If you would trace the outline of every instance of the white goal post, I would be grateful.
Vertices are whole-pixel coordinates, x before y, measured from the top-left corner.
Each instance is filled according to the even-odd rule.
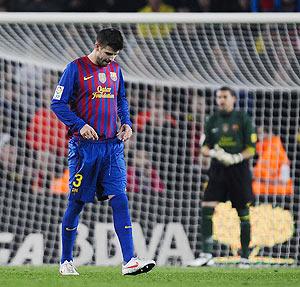
[[[58,263],[60,223],[67,201],[66,135],[64,130],[50,113],[49,103],[58,80],[67,63],[89,52],[93,47],[97,30],[104,27],[115,27],[123,33],[125,46],[117,60],[123,69],[131,115],[134,125],[134,136],[125,149],[128,165],[128,193],[135,232],[136,252],[143,257],[155,257],[159,265],[184,264],[201,252],[201,201],[207,176],[207,166],[199,154],[199,145],[205,119],[215,108],[214,95],[216,88],[224,85],[232,87],[238,96],[238,108],[248,111],[255,125],[266,127],[279,137],[289,159],[292,190],[285,194],[273,192],[256,195],[255,207],[251,210],[253,231],[252,244],[254,261],[275,264],[299,264],[300,154],[300,88],[300,15],[296,13],[221,13],[215,14],[203,13],[10,13],[0,12],[0,256],[0,265]],[[106,203],[88,204],[82,214],[75,255],[78,264],[114,265],[120,263],[120,250],[112,229],[111,211]],[[238,238],[239,229],[234,211],[226,204],[220,206],[214,220],[215,255],[223,262],[225,257],[229,256],[228,262],[234,262],[239,243]],[[255,157],[253,167],[258,163]]]

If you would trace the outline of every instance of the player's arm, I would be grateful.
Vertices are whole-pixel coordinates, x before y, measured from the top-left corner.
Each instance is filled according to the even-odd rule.
[[[216,158],[216,149],[212,148],[214,149],[209,148],[209,146],[205,145],[203,147],[202,145],[201,152],[203,156],[214,158],[215,156]]]
[[[244,138],[245,148],[241,153],[244,159],[248,159],[252,158],[255,154],[256,149],[257,135],[250,119],[246,113],[244,116],[244,126],[243,124]]]
[[[66,68],[63,73],[60,79],[58,86],[57,86],[53,97],[51,103],[51,108],[58,118],[62,122],[71,129],[72,132],[79,132],[87,124],[73,112],[69,109],[69,102],[73,96],[74,90],[74,86],[76,85],[77,73],[78,73],[76,65],[74,63],[70,63]]]
[[[203,144],[201,148],[201,154],[206,157],[211,157],[211,158],[215,157],[216,153],[215,149],[214,148],[214,144],[211,133],[211,128],[212,130],[211,123],[211,118],[207,120],[206,124],[205,122],[204,135],[204,139]]]
[[[118,129],[117,137],[123,141],[127,140],[131,137],[132,133],[132,123],[130,119],[129,109],[125,91],[125,87],[123,77],[121,70],[120,69],[119,78],[119,87],[117,100],[117,104],[118,116],[121,122],[121,126],[119,130]]]

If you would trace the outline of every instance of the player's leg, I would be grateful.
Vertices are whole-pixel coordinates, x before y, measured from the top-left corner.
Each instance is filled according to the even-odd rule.
[[[208,266],[212,265],[214,264],[212,251],[213,253],[213,240],[212,236],[213,230],[212,223],[212,219],[214,212],[215,207],[218,203],[217,201],[206,201],[202,202],[202,209],[201,224],[202,238],[201,236],[202,242],[202,251],[197,258],[188,263],[187,266],[193,267]]]
[[[67,208],[63,217],[62,224],[62,253],[61,262],[62,264],[65,260],[69,261],[73,260],[72,252],[74,244],[76,237],[77,229],[79,221],[79,217],[80,213],[83,209],[84,203],[80,201],[69,201]]]
[[[245,208],[241,209],[237,209],[237,212],[240,219],[240,226],[241,234],[240,232],[241,250],[241,258],[248,259],[249,255],[249,247],[251,235],[251,230],[250,221],[249,208],[247,205]]]
[[[202,244],[202,251],[196,259],[188,263],[188,266],[208,266],[214,264],[213,257],[213,237],[212,239],[213,229],[212,219],[214,212],[215,208],[219,202],[225,201],[226,197],[226,190],[224,187],[223,179],[224,177],[224,172],[222,168],[212,166],[210,170],[210,176],[209,181],[207,187],[205,191],[201,209],[202,213],[201,220]]]
[[[61,275],[79,275],[75,268],[73,264],[73,254],[72,254],[75,241],[76,237],[79,220],[79,216],[84,206],[84,202],[80,201],[69,201],[68,206],[65,212],[62,223],[62,252],[60,270]]]
[[[112,207],[113,215],[114,228],[119,240],[122,252],[124,262],[129,262],[134,255],[133,239],[132,232],[132,225],[130,216],[127,196],[124,192],[115,196],[112,196],[109,202],[110,206]]]
[[[251,236],[251,229],[250,222],[249,207],[254,199],[252,191],[252,178],[250,170],[247,162],[243,162],[235,166],[231,167],[228,176],[230,184],[230,192],[229,194],[232,205],[237,211],[240,221],[240,226],[241,234],[240,232],[241,252],[241,267],[245,266],[246,267],[250,265],[248,259],[250,251],[249,252],[249,247]]]
[[[128,199],[126,193],[126,168],[123,151],[123,143],[118,143],[116,144],[112,144],[109,148],[111,153],[106,163],[102,178],[102,186],[104,190],[104,195],[108,196],[110,201],[110,206],[112,207],[113,215],[114,227],[120,243],[124,263],[122,267],[122,275],[136,275],[150,271],[155,266],[155,262],[152,260],[143,260],[134,257],[134,251],[132,231],[132,226],[129,209]]]
[[[213,248],[213,241],[212,236],[213,232],[212,219],[214,212],[215,208],[218,203],[217,201],[204,201],[202,204],[202,252],[212,254]]]
[[[127,196],[124,192],[115,196],[110,196],[110,205],[113,211],[113,218],[115,231],[118,237],[121,247],[123,258],[124,263],[122,267],[122,275],[136,275],[142,273],[148,272],[155,266],[155,262],[152,260],[142,260],[138,258],[134,257],[134,251],[132,231],[132,225],[130,217],[128,201]]]
[[[69,185],[70,192],[68,205],[62,221],[62,253],[60,265],[60,273],[63,275],[79,275],[73,264],[73,257],[72,253],[77,233],[77,229],[79,221],[79,215],[83,208],[85,202],[94,201],[94,192],[96,189],[96,182],[93,182],[89,177],[93,177],[94,167],[91,163],[95,161],[90,159],[93,154],[88,152],[89,147],[87,146],[82,147],[80,153],[79,142],[75,139],[71,139],[69,142],[69,156],[68,158],[70,174]],[[86,160],[89,164],[85,164]],[[87,154],[90,157],[87,159]],[[83,153],[86,156],[82,156]]]

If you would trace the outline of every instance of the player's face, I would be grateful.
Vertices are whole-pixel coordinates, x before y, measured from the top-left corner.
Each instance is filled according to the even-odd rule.
[[[111,63],[116,57],[119,53],[119,51],[115,51],[110,47],[109,46],[103,47],[99,44],[97,42],[96,47],[96,60],[98,65],[104,67]]]
[[[219,110],[223,111],[230,112],[234,109],[234,104],[236,100],[235,96],[234,96],[229,92],[231,91],[217,91],[216,97],[216,101],[219,108]]]

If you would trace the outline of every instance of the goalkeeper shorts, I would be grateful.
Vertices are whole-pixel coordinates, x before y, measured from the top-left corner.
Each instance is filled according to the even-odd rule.
[[[117,195],[126,192],[126,165],[124,157],[124,143],[117,138],[105,141],[79,140],[75,138],[72,138],[69,143],[69,152],[68,159],[70,172],[69,187],[70,191],[69,200],[79,200],[85,202],[93,202],[95,197],[99,200],[103,200],[107,199],[109,195]]]
[[[252,191],[252,175],[250,170],[248,161],[244,161],[240,163],[228,167],[212,162],[209,172],[209,179],[208,183],[207,188],[204,193],[203,201],[211,201],[224,202],[230,200],[233,207],[237,209],[241,209],[245,208],[248,204],[253,202],[254,198]]]

